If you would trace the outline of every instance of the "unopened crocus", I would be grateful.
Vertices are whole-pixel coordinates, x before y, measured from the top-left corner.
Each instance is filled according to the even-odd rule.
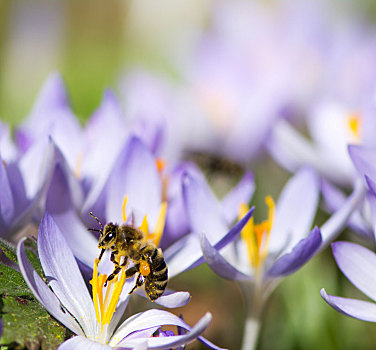
[[[38,240],[38,251],[43,270],[48,279],[48,286],[41,278],[31,265],[25,252],[23,239],[18,245],[17,253],[21,271],[28,285],[39,302],[58,320],[73,332],[76,336],[64,342],[58,349],[109,349],[113,348],[122,349],[167,349],[185,344],[197,338],[209,347],[219,348],[199,336],[210,323],[211,315],[207,314],[192,328],[175,315],[162,310],[151,310],[133,315],[120,324],[120,319],[123,314],[129,299],[128,292],[131,284],[126,284],[124,267],[120,275],[104,286],[107,275],[98,274],[98,260],[95,260],[91,284],[93,293],[89,292],[70,248],[60,230],[50,215],[46,213],[43,218],[39,229]],[[154,333],[164,325],[174,325],[185,328],[188,332],[183,335],[164,337],[153,337]]]
[[[374,272],[376,268],[376,257],[375,253],[360,245],[348,242],[339,241],[332,244],[332,249],[334,257],[338,266],[345,276],[349,279],[351,283],[372,300],[376,302],[376,280]],[[337,311],[345,315],[358,319],[371,322],[376,322],[376,303],[358,299],[339,297],[328,294],[324,288],[320,292],[324,300]]]

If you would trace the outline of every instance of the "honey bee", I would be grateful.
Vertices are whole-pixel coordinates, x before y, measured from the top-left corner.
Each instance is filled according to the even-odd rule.
[[[107,278],[105,285],[115,277],[120,272],[122,267],[127,266],[129,258],[135,264],[125,271],[127,278],[131,277],[138,273],[136,280],[135,285],[129,294],[133,293],[136,288],[145,285],[145,291],[150,300],[154,301],[162,295],[166,287],[168,278],[168,272],[164,257],[161,249],[156,247],[153,243],[144,241],[144,233],[140,230],[131,225],[126,224],[118,225],[120,224],[108,223],[103,227],[99,219],[90,213],[98,222],[101,226],[101,230],[91,229],[89,230],[100,232],[100,236],[98,248],[102,249],[99,257],[99,261],[107,248],[111,251],[111,260],[115,266],[113,271]],[[123,256],[123,261],[120,260]]]

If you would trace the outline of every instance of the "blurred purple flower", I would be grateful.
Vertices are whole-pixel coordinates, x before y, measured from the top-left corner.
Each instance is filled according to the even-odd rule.
[[[296,171],[300,166],[308,164],[317,170],[322,176],[336,185],[348,187],[352,186],[358,175],[357,174],[348,153],[348,144],[363,144],[369,146],[375,145],[375,140],[374,135],[376,131],[376,124],[373,117],[375,110],[375,106],[371,106],[363,111],[363,114],[354,114],[354,111],[349,109],[339,103],[327,102],[316,105],[308,119],[308,125],[312,141],[310,141],[293,128],[287,121],[280,120],[273,130],[273,136],[268,144],[269,150],[273,156],[279,163],[292,172]]]
[[[44,138],[29,148],[27,152],[23,154],[19,160],[12,160],[8,162],[0,158],[0,236],[10,238],[9,236],[31,223],[34,216],[38,216],[37,213],[41,206],[51,178],[56,155],[56,148],[51,140]]]
[[[332,251],[338,266],[348,279],[362,292],[374,301],[376,301],[376,281],[374,272],[376,268],[376,257],[375,253],[357,244],[339,241],[332,244]],[[345,315],[365,321],[376,322],[376,303],[355,299],[339,297],[327,294],[324,288],[320,292],[324,300],[337,311]]]
[[[121,277],[106,287],[103,286],[106,277],[94,271],[91,283],[93,296],[91,296],[86,286],[73,254],[60,230],[50,215],[46,213],[41,222],[38,238],[38,252],[44,272],[48,279],[48,285],[41,279],[30,263],[25,253],[23,240],[18,244],[17,253],[21,271],[28,285],[36,297],[55,318],[77,335],[63,343],[59,349],[77,349],[81,348],[110,349],[114,347],[122,349],[136,348],[145,349],[167,349],[185,344],[197,338],[206,345],[214,349],[220,349],[199,336],[206,328],[211,320],[211,314],[207,314],[192,328],[176,316],[165,311],[154,309],[131,316],[120,325],[120,319],[124,312],[129,299],[128,293],[132,284],[125,284],[125,275],[123,270]],[[189,331],[184,335],[165,337],[151,337],[162,325],[176,325],[184,328]],[[105,294],[106,298],[102,299]]]

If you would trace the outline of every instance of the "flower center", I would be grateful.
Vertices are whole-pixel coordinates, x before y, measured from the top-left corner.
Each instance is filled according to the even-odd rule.
[[[125,271],[125,267],[121,267],[121,272],[115,276],[115,278],[108,282],[106,288],[104,285],[107,279],[107,275],[98,274],[98,267],[99,259],[95,259],[93,271],[93,277],[90,282],[92,286],[93,299],[96,316],[97,321],[101,328],[100,335],[100,339],[95,339],[98,341],[102,340],[102,341],[108,343],[103,338],[104,330],[110,322],[112,318],[119,300],[120,295],[124,285],[126,277]]]
[[[247,251],[250,263],[253,268],[258,269],[262,266],[268,253],[268,249],[270,237],[270,233],[272,228],[274,216],[274,212],[275,204],[271,196],[266,196],[265,201],[268,208],[268,218],[264,221],[259,224],[254,224],[253,216],[244,227],[241,233],[243,241],[246,243]],[[249,208],[247,204],[242,203],[240,207],[239,216],[241,218],[248,212]]]
[[[359,142],[361,139],[361,118],[356,114],[351,114],[347,119],[347,124],[349,128],[351,134],[352,140],[353,141]]]

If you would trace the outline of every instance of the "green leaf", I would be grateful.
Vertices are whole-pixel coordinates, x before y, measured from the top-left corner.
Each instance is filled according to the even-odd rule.
[[[34,299],[30,298],[6,295],[3,295],[1,299],[2,303],[2,312],[3,332],[1,340],[1,344],[16,344],[21,347],[25,347],[31,350],[36,350],[40,348],[44,350],[56,349],[68,336],[68,330],[64,327],[48,314],[46,310]]]
[[[17,263],[16,248],[10,243],[5,240],[0,238],[0,249],[9,259],[15,263]]]
[[[69,330],[63,326],[51,316],[35,298],[25,282],[21,273],[15,269],[7,265],[0,264],[0,309],[3,326],[3,332],[0,341],[1,349],[20,349],[24,347],[31,350],[36,349],[48,350],[56,349],[68,336]],[[37,246],[35,240],[29,239],[25,241],[25,251],[31,263],[43,279],[44,276],[37,252]],[[5,255],[14,263],[15,249],[5,241],[0,241],[0,248]]]

